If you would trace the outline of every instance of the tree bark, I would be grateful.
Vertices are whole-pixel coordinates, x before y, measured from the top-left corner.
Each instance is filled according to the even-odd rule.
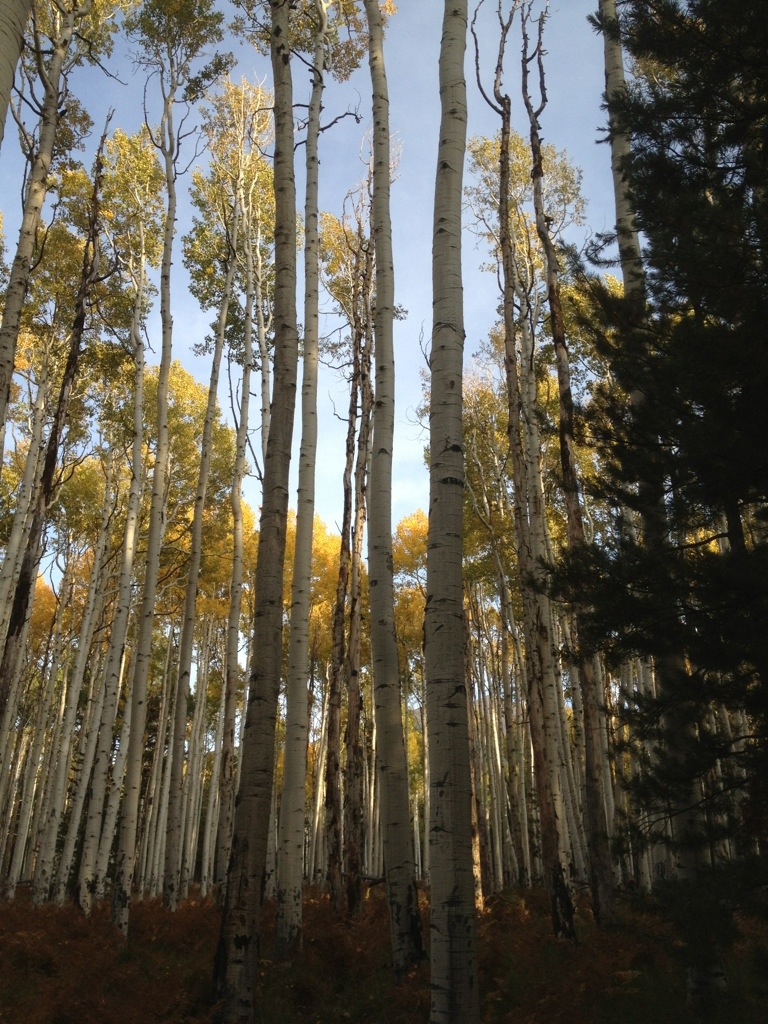
[[[274,773],[274,746],[282,651],[283,577],[287,520],[288,484],[297,382],[298,334],[296,315],[296,220],[292,87],[289,30],[289,5],[287,0],[271,0],[270,46],[275,90],[275,303],[274,307],[275,337],[274,391],[264,476],[263,502],[260,522],[251,678],[242,755],[242,767],[224,909],[214,972],[215,984],[222,1003],[221,1019],[228,1024],[242,1024],[253,1020],[256,973],[259,954],[261,888],[265,871]]]
[[[292,583],[288,674],[286,688],[286,731],[282,795],[280,808],[277,895],[276,951],[279,958],[289,958],[301,948],[306,801],[306,777],[309,710],[307,683],[309,664],[309,630],[317,436],[317,389],[319,334],[319,243],[318,220],[319,162],[318,147],[325,69],[325,50],[328,30],[327,7],[324,0],[317,0],[315,7],[318,21],[312,70],[312,86],[308,117],[306,144],[306,179],[304,225],[304,334],[301,417],[302,433],[299,455],[295,549]]]
[[[471,791],[464,650],[465,646],[462,572],[464,461],[462,430],[463,295],[461,269],[461,222],[463,167],[466,144],[466,88],[463,65],[466,47],[467,5],[463,0],[445,0],[439,70],[441,117],[435,192],[433,239],[433,328],[430,361],[430,499],[425,640],[428,739],[430,759],[431,984],[430,1024],[475,1024],[479,1020],[472,842]]]
[[[23,47],[24,33],[32,8],[32,0],[9,0],[0,10],[0,148],[2,147],[6,117],[16,69]]]
[[[66,426],[70,396],[76,379],[84,341],[89,301],[99,275],[100,197],[103,171],[102,156],[105,136],[102,136],[97,153],[80,280],[75,305],[75,315],[69,335],[69,347],[46,449],[40,483],[34,500],[26,546],[16,584],[0,666],[0,717],[4,710],[17,660],[21,652],[21,639],[31,600],[46,516],[55,495],[58,457]]]
[[[395,308],[390,199],[391,162],[388,87],[384,59],[382,18],[378,0],[366,0],[365,7],[369,33],[369,62],[372,92],[373,128],[373,175],[372,230],[376,260],[375,353],[375,395],[369,507],[368,548],[374,700],[376,718],[384,852],[395,973],[401,974],[423,957],[421,921],[419,913],[411,826],[407,763],[402,720],[402,700],[394,622],[394,598],[391,508],[395,378],[393,332]]]

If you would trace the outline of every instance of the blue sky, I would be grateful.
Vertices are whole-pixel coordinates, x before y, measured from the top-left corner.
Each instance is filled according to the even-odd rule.
[[[400,0],[398,13],[387,29],[386,49],[391,129],[401,148],[398,178],[392,189],[392,214],[395,252],[396,302],[408,311],[408,319],[396,324],[397,395],[393,487],[393,523],[417,508],[428,509],[428,475],[422,456],[428,438],[415,422],[415,410],[421,400],[420,371],[425,365],[419,342],[421,331],[428,342],[431,328],[431,255],[432,199],[439,121],[438,62],[443,4],[437,0]],[[560,0],[552,4],[545,34],[548,105],[541,118],[543,139],[568,152],[572,162],[583,170],[583,191],[588,199],[587,220],[592,231],[610,230],[613,223],[613,204],[608,147],[596,143],[605,118],[601,106],[603,83],[602,41],[586,20],[596,6],[593,0]],[[467,231],[464,242],[466,351],[468,358],[495,321],[498,298],[495,276],[478,268],[488,258],[483,246]],[[344,177],[359,175],[354,138],[348,138],[347,148],[335,139],[325,138],[320,162],[326,204]],[[475,81],[474,54],[470,37],[466,61],[470,136],[493,134],[499,125],[496,117],[481,98]],[[487,4],[480,27],[488,41],[481,59],[491,74],[495,65],[497,37],[492,35],[495,3]],[[513,97],[519,88],[519,34],[513,30],[507,61],[507,89]],[[323,438],[320,463],[331,465],[344,446],[330,431]],[[367,67],[353,80],[362,95],[361,110],[368,94]],[[318,512],[330,525],[334,517],[323,510],[334,504],[319,493]],[[522,106],[517,111],[517,131],[528,134]],[[362,127],[343,126],[343,133],[359,138]],[[297,99],[302,88],[297,76]]]
[[[386,41],[391,129],[400,153],[398,176],[391,192],[397,303],[409,312],[406,319],[396,324],[397,403],[393,482],[393,524],[417,508],[428,508],[428,473],[422,457],[427,437],[414,418],[422,396],[420,372],[425,366],[419,336],[428,342],[431,328],[431,236],[433,187],[439,123],[438,60],[443,5],[437,0],[400,0],[398,14],[390,21]],[[588,223],[593,232],[610,229],[613,218],[608,147],[595,145],[606,116],[600,107],[603,86],[602,43],[586,20],[596,5],[595,0],[554,0],[545,34],[548,105],[540,120],[545,141],[567,151],[572,162],[583,170]],[[321,208],[340,215],[345,194],[362,178],[361,150],[370,123],[368,70],[365,64],[348,83],[328,86],[324,114],[329,121],[349,107],[359,107],[361,124],[345,118],[321,139]],[[317,512],[331,529],[337,521],[341,504],[341,476],[344,453],[344,426],[334,413],[346,410],[346,384],[332,370],[323,370],[320,383]],[[112,125],[132,132],[140,124],[143,82],[129,64],[119,64],[122,83],[91,70],[73,75],[71,86],[94,118],[94,145],[108,106],[116,108]],[[487,256],[469,232],[464,241],[465,315],[468,358],[496,319],[497,295],[495,277],[478,269]],[[202,382],[207,384],[208,365],[191,352],[208,331],[212,313],[200,311],[186,289],[179,239],[173,277],[174,355]],[[18,226],[17,198],[20,166],[12,126],[9,120],[0,161],[0,203],[5,217],[6,241],[12,251]],[[477,92],[471,38],[466,59],[470,135],[492,134],[498,121]],[[487,0],[483,13],[485,48],[480,60],[492,72],[497,46],[493,32],[494,0]],[[264,58],[245,52],[234,76],[246,75],[268,83],[269,67]],[[514,31],[508,57],[507,89],[513,96],[519,88],[519,35]],[[295,102],[305,103],[309,94],[309,72],[297,61],[294,68]],[[179,237],[189,228],[189,208],[182,201],[178,230]],[[516,127],[524,135],[528,130],[520,108]],[[245,495],[254,506],[259,500],[254,484]],[[297,151],[300,208],[302,183],[300,147]],[[180,179],[179,188],[183,194],[189,179]]]

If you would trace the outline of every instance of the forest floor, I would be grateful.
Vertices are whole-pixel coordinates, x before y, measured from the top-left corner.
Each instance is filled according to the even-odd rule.
[[[129,940],[124,944],[110,925],[107,907],[100,907],[87,920],[73,907],[35,907],[19,899],[0,905],[0,1023],[9,1024],[209,1024],[213,1021],[210,981],[220,915],[211,901],[188,900],[172,915],[155,901],[134,904]],[[521,892],[495,897],[479,920],[478,946],[483,1024],[687,1024],[696,1020],[686,1008],[683,945],[653,907],[623,897],[618,925],[610,930],[595,928],[588,913],[578,914],[578,944],[559,942],[552,937],[546,901],[541,893]],[[304,949],[300,958],[288,964],[271,961],[272,912],[265,912],[258,997],[258,1021],[269,1024],[425,1024],[429,1014],[429,974],[426,962],[396,985],[391,971],[386,904],[379,890],[373,890],[356,920],[344,922],[332,916],[325,899],[311,899],[306,903]],[[742,917],[725,963],[729,989],[725,1004],[708,1017],[709,1024],[764,1024],[768,1002],[768,923]]]

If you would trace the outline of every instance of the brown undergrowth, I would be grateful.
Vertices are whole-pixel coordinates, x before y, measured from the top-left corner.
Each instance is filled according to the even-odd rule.
[[[107,907],[99,907],[88,920],[73,907],[35,907],[21,899],[0,905],[0,1023],[13,1024],[212,1024],[210,976],[220,919],[211,901],[189,900],[173,915],[155,901],[134,905],[129,940],[124,944],[110,925]],[[670,928],[650,910],[630,903],[622,907],[620,923],[612,930],[596,929],[587,912],[578,916],[578,945],[553,940],[543,894],[527,892],[495,897],[479,920],[478,944],[483,1024],[686,1024],[695,1020],[686,1009],[682,947]],[[426,1024],[429,1012],[429,976],[426,962],[396,985],[391,970],[386,903],[378,890],[373,890],[356,920],[334,919],[323,896],[310,898],[306,905],[303,956],[288,964],[270,959],[273,918],[271,907],[265,912],[258,1021],[271,1024]],[[768,993],[768,931],[764,923],[744,918],[727,963],[730,987],[726,1005],[709,1018],[712,1024],[763,1022]]]

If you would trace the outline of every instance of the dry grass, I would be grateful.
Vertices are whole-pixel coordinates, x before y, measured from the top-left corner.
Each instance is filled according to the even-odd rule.
[[[211,1024],[210,977],[220,917],[211,902],[189,900],[173,916],[155,902],[134,905],[130,939],[124,944],[112,928],[104,906],[86,920],[74,907],[33,907],[21,900],[0,906],[0,1023],[14,1024]],[[478,941],[484,1023],[553,1024],[687,1024],[695,1019],[686,1011],[681,944],[652,911],[629,905],[623,908],[621,923],[610,931],[595,929],[587,913],[579,916],[579,944],[558,943],[551,937],[546,902],[540,893],[523,893],[497,896],[480,919]],[[266,1024],[425,1024],[429,1010],[429,969],[425,963],[396,986],[391,972],[386,904],[379,894],[373,893],[354,922],[333,919],[324,898],[312,898],[306,903],[304,952],[291,964],[270,961],[272,914],[265,913],[258,1020]],[[710,1018],[711,1024],[757,1024],[764,1020],[768,989],[768,930],[764,923],[745,918],[728,962],[730,989],[727,1005]]]

